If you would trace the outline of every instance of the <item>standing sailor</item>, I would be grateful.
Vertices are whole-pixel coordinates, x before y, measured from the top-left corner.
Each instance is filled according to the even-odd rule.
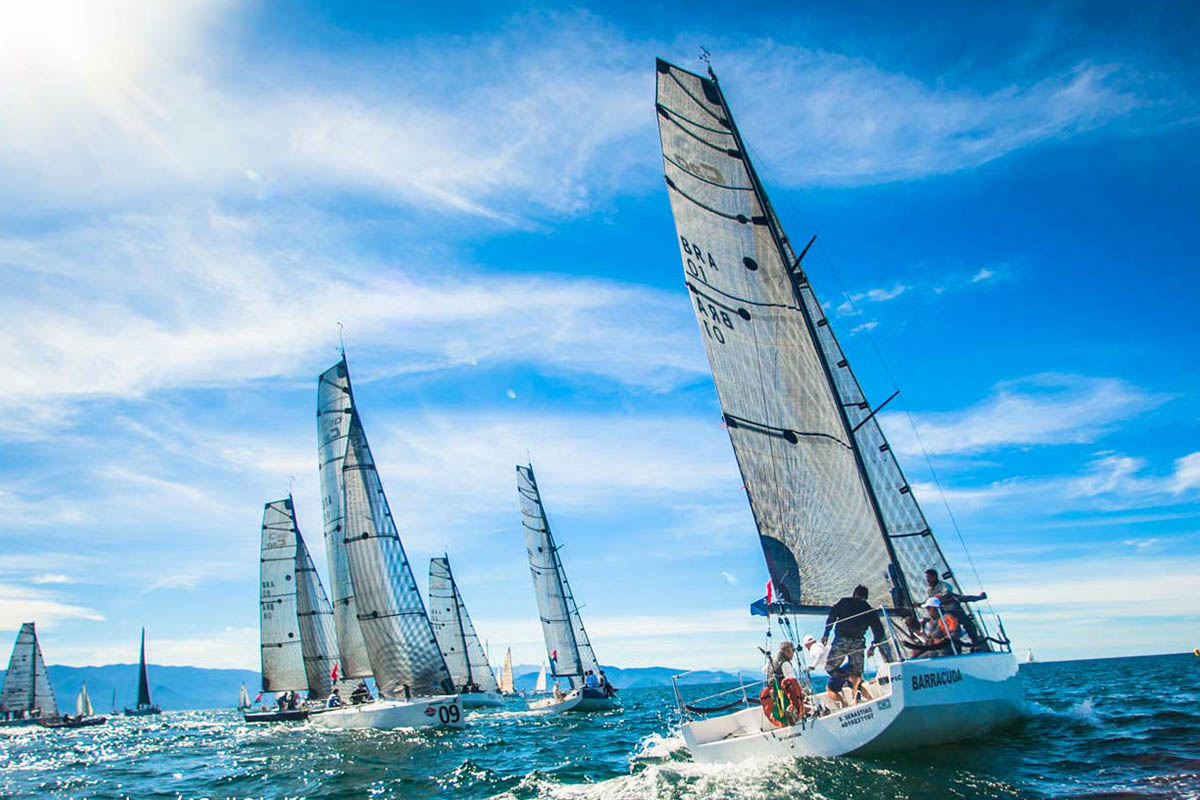
[[[861,584],[854,588],[852,596],[841,598],[832,608],[826,620],[821,645],[827,644],[831,629],[836,633],[826,661],[827,672],[844,671],[855,694],[860,690],[864,666],[865,632],[869,626],[874,638],[868,654],[873,653],[875,647],[886,639],[885,634],[877,613],[867,601],[868,589]],[[847,657],[850,663],[843,669],[843,662]]]

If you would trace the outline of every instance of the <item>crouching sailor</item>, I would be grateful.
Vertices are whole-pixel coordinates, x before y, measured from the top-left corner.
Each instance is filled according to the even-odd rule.
[[[803,689],[796,677],[793,662],[796,651],[791,641],[785,641],[780,644],[778,652],[768,663],[764,669],[768,683],[760,694],[760,701],[765,715],[777,727],[792,725],[799,721],[804,712],[804,694]]]

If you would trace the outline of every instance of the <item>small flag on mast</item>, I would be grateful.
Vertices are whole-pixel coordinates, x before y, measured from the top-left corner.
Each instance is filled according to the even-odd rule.
[[[772,581],[769,579],[766,584],[766,602],[768,609],[772,602]]]
[[[330,679],[334,681],[338,681],[339,667],[339,663],[335,662],[331,671],[330,675]]]

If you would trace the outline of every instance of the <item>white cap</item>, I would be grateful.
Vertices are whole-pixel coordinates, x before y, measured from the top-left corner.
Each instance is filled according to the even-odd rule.
[[[811,635],[806,635],[802,641],[802,646],[807,647],[812,644],[816,643],[816,638]]]
[[[922,605],[926,608],[940,608],[942,605],[941,601],[937,596],[926,599],[928,600]]]

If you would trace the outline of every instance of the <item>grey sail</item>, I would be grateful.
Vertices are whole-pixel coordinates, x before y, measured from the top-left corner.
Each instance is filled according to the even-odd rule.
[[[725,422],[744,481],[777,598],[793,606],[828,607],[859,583],[867,585],[872,600],[900,607],[912,605],[909,589],[921,586],[925,568],[949,569],[824,313],[758,179],[716,80],[690,73],[660,60],[657,65],[657,110],[665,175],[688,289],[713,374]]]
[[[22,623],[14,645],[0,698],[0,709],[7,712],[51,718],[58,716],[58,708],[42,655],[33,622]]]
[[[357,608],[345,549],[343,468],[346,452],[350,419],[354,412],[353,394],[345,357],[319,376],[317,414],[320,478],[330,585],[340,663],[340,676],[347,679],[370,676],[370,663],[357,616]]]
[[[297,527],[296,536],[297,544],[295,562],[297,589],[297,611],[304,667],[306,675],[309,699],[324,699],[330,694],[335,684],[334,671],[339,659],[333,609],[325,591],[306,544]]]
[[[296,571],[298,530],[295,521],[293,502],[290,497],[265,504],[262,526],[260,573],[260,642],[262,685],[263,691],[276,692],[307,689],[307,683],[297,611],[297,588]]]
[[[375,682],[381,694],[386,697],[451,693],[453,683],[433,631],[386,499],[358,414],[351,415],[343,473],[345,508],[346,556],[358,611],[358,618]]]
[[[474,628],[451,570],[448,557],[432,558],[430,565],[429,602],[430,620],[446,663],[456,687],[465,687],[473,684],[485,692],[499,691],[499,687],[481,641]]]
[[[599,672],[599,666],[583,624],[576,601],[571,591],[548,520],[533,471],[532,466],[517,466],[518,491],[530,567],[552,673],[555,678],[566,678],[572,687],[582,686],[585,671]]]

